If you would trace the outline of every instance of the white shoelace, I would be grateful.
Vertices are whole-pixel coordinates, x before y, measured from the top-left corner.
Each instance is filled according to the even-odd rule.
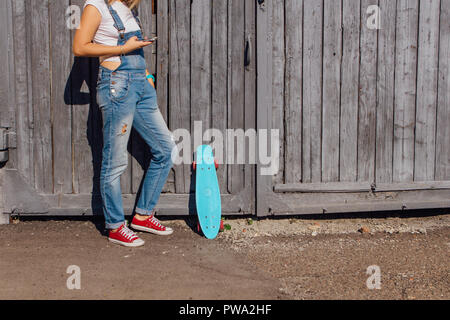
[[[135,233],[131,230],[125,225],[124,226],[120,231],[120,233],[125,239],[130,240],[131,240],[136,237]]]
[[[152,223],[153,223],[157,226],[159,227],[163,227],[158,219],[154,216],[153,216],[150,218]]]

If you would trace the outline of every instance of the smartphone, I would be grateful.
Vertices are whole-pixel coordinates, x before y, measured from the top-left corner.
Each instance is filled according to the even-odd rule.
[[[158,37],[154,37],[150,39],[145,39],[141,41],[148,42],[155,42],[156,41]]]

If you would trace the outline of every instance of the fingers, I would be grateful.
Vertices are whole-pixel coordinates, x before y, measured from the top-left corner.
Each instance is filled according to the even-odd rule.
[[[144,47],[148,46],[154,43],[152,42],[141,41],[141,46]]]

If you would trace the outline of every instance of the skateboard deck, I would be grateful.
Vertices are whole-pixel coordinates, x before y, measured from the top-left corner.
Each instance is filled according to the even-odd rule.
[[[194,163],[194,168],[196,176],[196,189],[195,193],[197,213],[200,227],[205,237],[209,239],[214,239],[217,237],[221,224],[221,199],[219,185],[216,170],[218,165],[214,158],[212,148],[208,145],[203,145],[198,147],[196,156],[196,160]]]

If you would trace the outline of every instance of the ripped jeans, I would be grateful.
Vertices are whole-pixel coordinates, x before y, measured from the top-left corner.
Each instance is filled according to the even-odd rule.
[[[176,147],[173,137],[158,107],[156,91],[146,78],[145,70],[126,70],[112,71],[101,66],[97,86],[97,100],[103,116],[103,136],[104,142],[100,181],[100,187],[103,205],[103,212],[105,216],[105,224],[107,229],[115,229],[121,226],[125,220],[123,208],[120,178],[128,166],[128,153],[127,148],[132,127],[140,134],[150,148],[152,155],[150,165],[145,175],[141,194],[135,212],[142,215],[151,215],[160,197],[161,193],[173,164],[172,159],[172,153]]]

